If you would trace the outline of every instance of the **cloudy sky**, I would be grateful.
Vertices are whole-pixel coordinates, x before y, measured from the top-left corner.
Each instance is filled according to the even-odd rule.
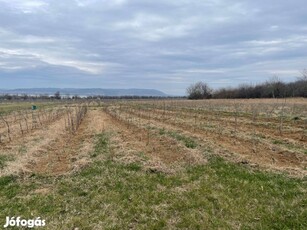
[[[307,27],[306,0],[298,0],[159,0],[63,0],[59,1],[43,0],[0,0],[0,88],[59,87],[85,88],[89,87],[112,88],[154,88],[173,95],[184,95],[187,86],[199,80],[205,81],[214,88],[238,85],[244,83],[258,83],[266,80],[276,73],[284,81],[295,80],[303,69],[307,67]]]

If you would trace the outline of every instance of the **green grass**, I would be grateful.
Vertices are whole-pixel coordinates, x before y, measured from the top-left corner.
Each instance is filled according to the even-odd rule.
[[[59,104],[56,102],[48,102],[38,101],[34,101],[32,102],[12,102],[0,103],[0,115],[4,115],[10,113],[14,111],[23,110],[31,110],[31,107],[33,104],[37,105],[38,109],[40,109],[55,106]]]
[[[284,144],[284,142],[280,140],[273,140],[272,143],[275,144]]]
[[[282,140],[272,139],[271,141],[273,144],[282,146],[287,148],[291,150],[299,150],[306,154],[307,154],[307,150],[304,150],[306,149],[302,147],[304,146],[300,146],[290,143],[287,142]]]
[[[21,145],[20,147],[19,145],[18,152],[20,154],[25,154],[27,151],[27,147],[23,145]]]
[[[164,129],[160,129],[159,132],[160,135],[167,135],[181,142],[188,148],[190,148],[195,149],[198,145],[196,141],[190,137],[188,137],[182,134],[180,134],[176,132],[172,131],[168,131]]]
[[[108,134],[104,133],[103,133],[96,135],[96,142],[94,150],[92,154],[91,153],[91,157],[95,157],[101,154],[107,153],[109,151],[108,147],[109,148],[108,142],[109,138],[108,139]]]
[[[8,161],[13,161],[14,159],[14,157],[9,155],[0,155],[0,169],[3,169],[6,165]]]
[[[96,154],[105,156],[102,161],[99,157],[94,157],[92,164],[73,175],[58,178],[33,175],[32,177],[23,179],[10,176],[0,178],[0,220],[4,225],[5,216],[20,216],[27,218],[39,216],[46,219],[47,229],[73,229],[77,227],[81,229],[170,229],[269,229],[306,229],[307,206],[306,195],[306,180],[289,178],[285,175],[280,175],[251,170],[243,166],[228,162],[213,156],[206,165],[198,166],[189,166],[185,170],[172,174],[154,173],[148,172],[136,163],[126,165],[110,160],[111,151],[108,145],[109,134],[101,134],[96,137]],[[35,193],[36,189],[51,188],[49,192],[45,194]]]

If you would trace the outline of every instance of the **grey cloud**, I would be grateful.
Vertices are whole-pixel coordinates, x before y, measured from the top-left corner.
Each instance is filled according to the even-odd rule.
[[[293,80],[306,65],[307,35],[307,19],[304,8],[305,0],[290,1],[250,1],[212,0],[208,1],[184,0],[151,1],[147,0],[118,0],[114,1],[82,0],[68,1],[34,0],[24,1],[18,0],[6,1],[0,0],[0,88],[12,88],[24,85],[31,87],[47,87],[51,86],[64,87],[113,87],[128,88],[133,87],[156,88],[172,94],[184,95],[186,86],[198,80],[205,80],[214,87],[231,86],[243,83],[256,83],[267,79],[274,73],[279,74],[286,81]]]

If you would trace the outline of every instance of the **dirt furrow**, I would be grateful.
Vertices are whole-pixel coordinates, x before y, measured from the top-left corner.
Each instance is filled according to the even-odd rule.
[[[141,111],[130,110],[129,113],[134,115],[138,117],[142,117],[147,119],[151,119],[151,117],[154,117],[160,121],[167,122],[179,125],[186,125],[192,127],[195,129],[200,129],[205,132],[216,133],[226,135],[233,137],[235,135],[237,139],[252,140],[257,139],[257,142],[260,142],[264,144],[271,144],[278,143],[286,150],[292,151],[294,149],[298,152],[304,153],[306,150],[306,140],[302,139],[299,141],[293,139],[286,134],[282,135],[276,133],[276,135],[272,135],[272,133],[266,133],[263,129],[259,129],[256,125],[248,127],[238,125],[238,127],[235,127],[228,123],[222,121],[216,122],[212,122],[211,120],[201,121],[197,121],[192,118],[182,118],[174,116],[160,116],[153,112],[147,111],[139,112]]]
[[[117,133],[116,138],[117,138],[116,142],[118,143],[115,151],[121,158],[127,161],[131,160],[133,158],[148,158],[146,163],[148,167],[152,167],[156,166],[163,167],[160,165],[167,165],[171,167],[177,164],[202,164],[206,162],[206,160],[202,154],[197,150],[191,150],[180,144],[175,140],[171,138],[154,135],[150,131],[150,130],[142,127],[138,127],[124,122],[119,120],[115,117],[109,114],[105,113],[103,116],[107,122],[106,126],[112,127],[113,132]]]
[[[89,157],[89,153],[92,149],[93,143],[93,138],[98,131],[91,128],[95,125],[91,124],[96,121],[95,114],[91,110],[85,116],[77,131],[72,133],[66,130],[60,134],[54,139],[46,145],[42,147],[40,151],[36,153],[35,157],[32,161],[27,164],[28,169],[32,172],[42,174],[56,175],[60,175],[68,173],[74,170],[78,167],[82,167],[82,164],[86,164],[90,161]],[[97,123],[97,128],[101,125]]]
[[[305,138],[304,124],[302,122],[295,127],[294,122],[289,122],[283,121],[283,126],[278,119],[270,122],[263,120],[263,121],[257,117],[255,123],[251,120],[242,120],[241,117],[237,117],[237,121],[235,121],[235,117],[224,117],[222,112],[211,116],[207,116],[207,114],[203,114],[195,113],[193,116],[193,112],[187,112],[181,113],[173,112],[169,111],[165,112],[162,110],[141,110],[143,111],[134,110],[134,114],[141,114],[143,113],[145,117],[149,114],[155,115],[164,119],[169,119],[176,120],[182,123],[187,123],[196,125],[209,124],[208,126],[214,127],[218,127],[222,124],[225,129],[230,130],[234,130],[243,132],[247,133],[251,130],[255,130],[255,132],[262,133],[271,137],[278,139],[282,137],[289,139],[293,142],[300,143],[307,143],[307,137]]]
[[[288,171],[293,171],[293,170],[306,175],[307,158],[305,154],[301,154],[288,151],[284,151],[273,147],[269,145],[258,144],[258,143],[251,140],[247,140],[241,139],[239,141],[237,136],[229,137],[222,134],[215,133],[206,131],[199,129],[187,124],[181,124],[179,125],[170,120],[168,121],[162,120],[152,116],[150,118],[146,117],[142,117],[143,120],[146,120],[145,123],[152,122],[150,123],[155,123],[157,127],[172,127],[173,129],[180,130],[190,135],[198,138],[203,140],[211,142],[217,149],[221,148],[230,152],[243,156],[250,161],[257,164],[264,165],[268,167]],[[134,120],[141,124],[141,119],[137,118]],[[138,114],[129,114],[135,116]]]

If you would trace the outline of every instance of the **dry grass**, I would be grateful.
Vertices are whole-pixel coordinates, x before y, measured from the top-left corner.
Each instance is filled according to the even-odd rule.
[[[258,104],[258,100],[235,100],[235,102],[227,100],[215,100],[190,102],[186,101],[162,101],[133,102],[129,104],[110,106],[109,110],[111,114],[138,127],[146,128],[150,123],[151,128],[163,130],[170,135],[175,132],[184,134],[186,139],[195,138],[201,143],[205,143],[217,153],[222,153],[223,156],[232,156],[227,159],[242,159],[252,165],[257,165],[262,168],[282,171],[286,171],[293,175],[302,176],[306,176],[307,158],[306,152],[307,146],[307,139],[303,138],[306,135],[305,124],[307,120],[306,111],[306,99],[296,99],[287,101],[273,100],[265,100],[263,104]],[[281,105],[283,108],[283,114],[279,110]],[[270,114],[265,113],[269,106]],[[241,103],[239,108],[237,108],[237,103]]]
[[[114,160],[114,149],[110,145],[110,133],[101,133],[95,137],[96,141],[91,164],[77,172],[55,179],[40,175],[18,180],[14,177],[0,177],[0,206],[1,210],[0,219],[4,219],[6,213],[16,213],[25,217],[40,216],[45,219],[47,224],[46,229],[179,229],[306,229],[304,202],[306,193],[306,181],[285,176],[251,170],[244,166],[226,162],[216,157],[211,157],[206,164],[195,166],[191,165],[172,173],[166,173],[162,170],[169,165],[162,166],[154,162],[156,167],[148,170],[137,162],[121,162]]]
[[[0,146],[0,220],[9,215],[18,215],[28,218],[39,215],[47,221],[47,229],[157,229],[307,229],[305,204],[306,190],[306,139],[302,138],[307,105],[305,99],[290,99],[285,106],[282,100],[246,100],[174,101],[133,101],[122,103],[93,103],[87,114],[76,132],[72,133],[65,129],[65,117],[47,125],[44,129],[36,130],[23,137],[17,138]],[[281,111],[282,113],[282,135],[280,135]]]

